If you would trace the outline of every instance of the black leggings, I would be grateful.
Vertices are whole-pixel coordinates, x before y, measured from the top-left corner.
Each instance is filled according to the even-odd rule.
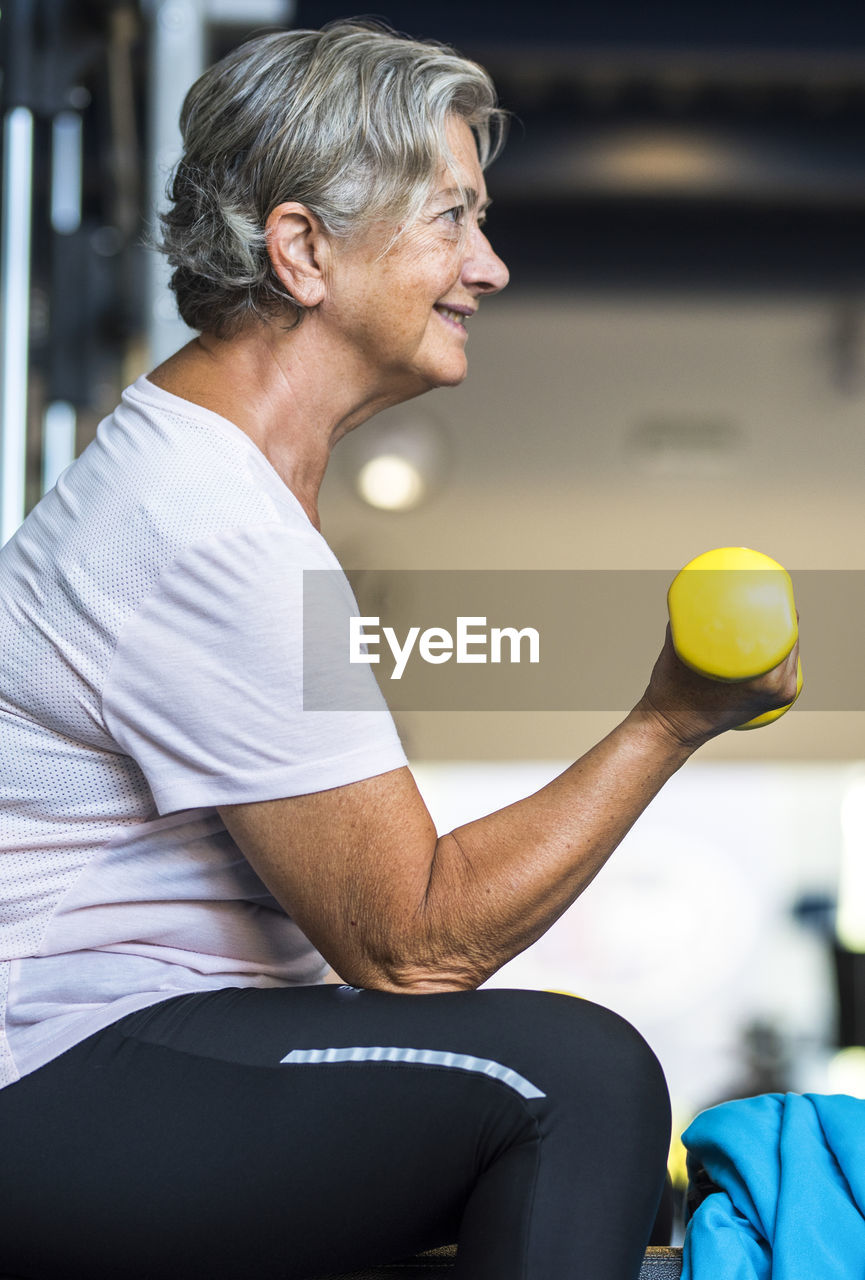
[[[297,1280],[358,1268],[458,1240],[460,1280],[548,1280],[560,1276],[634,1280],[661,1196],[669,1136],[669,1104],[661,1067],[637,1031],[617,1016],[589,1002],[551,993],[495,990],[412,996],[326,986],[268,990],[232,989],[174,998],[125,1018],[0,1092],[0,1274],[39,1280],[249,1280]]]

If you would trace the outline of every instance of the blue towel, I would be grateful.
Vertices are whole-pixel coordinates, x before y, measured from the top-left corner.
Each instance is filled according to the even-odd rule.
[[[682,1280],[833,1280],[865,1280],[865,1101],[841,1095],[769,1094],[717,1106],[700,1114],[683,1134],[692,1169],[701,1163],[720,1191],[709,1196],[693,1215],[686,1232]]]

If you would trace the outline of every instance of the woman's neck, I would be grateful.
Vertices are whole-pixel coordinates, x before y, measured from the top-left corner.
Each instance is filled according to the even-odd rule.
[[[361,371],[354,368],[350,353],[327,349],[310,314],[296,330],[286,332],[264,324],[249,328],[234,338],[222,340],[201,334],[147,375],[157,386],[225,417],[250,437],[300,502],[314,526],[319,529],[318,494],[333,445],[344,434],[392,402],[365,385]]]

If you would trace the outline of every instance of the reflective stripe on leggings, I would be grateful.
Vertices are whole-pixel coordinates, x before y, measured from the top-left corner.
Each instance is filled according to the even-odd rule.
[[[281,1063],[290,1065],[327,1064],[354,1062],[382,1062],[453,1068],[486,1075],[503,1083],[527,1099],[540,1098],[547,1096],[523,1076],[495,1061],[451,1052],[399,1047],[367,1046],[337,1048],[294,1050],[281,1059]]]

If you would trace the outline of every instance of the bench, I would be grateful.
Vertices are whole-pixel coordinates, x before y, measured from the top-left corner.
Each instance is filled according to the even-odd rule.
[[[451,1280],[456,1254],[456,1246],[449,1246],[405,1260],[369,1268],[340,1277],[332,1277],[331,1280],[397,1280],[415,1277],[419,1280]],[[640,1271],[640,1280],[679,1280],[682,1268],[682,1249],[677,1247],[649,1246]],[[0,1280],[16,1280],[14,1276],[0,1275]]]
[[[418,1280],[452,1280],[456,1246],[450,1246],[401,1261],[365,1269],[342,1277],[333,1277],[332,1280],[398,1280],[401,1276],[407,1280],[413,1276]],[[682,1268],[682,1248],[651,1245],[647,1250],[640,1272],[640,1280],[679,1280]]]

